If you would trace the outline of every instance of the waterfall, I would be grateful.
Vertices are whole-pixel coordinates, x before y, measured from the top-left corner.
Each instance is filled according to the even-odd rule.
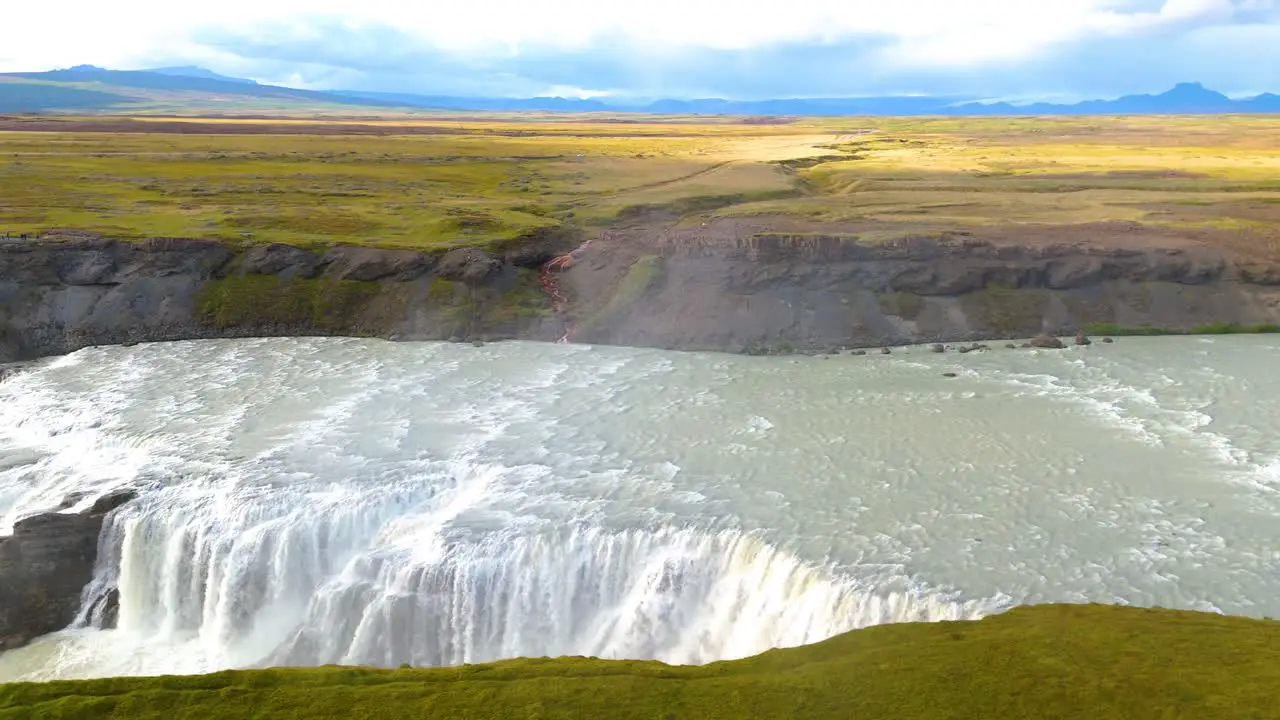
[[[893,566],[838,567],[805,562],[754,533],[707,527],[612,528],[588,521],[565,525],[475,514],[506,467],[476,465],[462,481],[422,497],[396,491],[357,497],[344,493],[156,494],[115,514],[105,528],[97,578],[85,595],[85,624],[104,595],[119,588],[118,630],[133,654],[148,648],[181,648],[205,670],[234,666],[343,664],[439,666],[523,656],[581,655],[697,663],[748,656],[768,649],[815,642],[847,630],[882,623],[976,618],[1001,608],[996,601],[963,601],[918,587]]]

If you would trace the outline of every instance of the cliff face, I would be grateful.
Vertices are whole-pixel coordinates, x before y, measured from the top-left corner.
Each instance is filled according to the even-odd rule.
[[[21,646],[38,636],[65,628],[75,620],[80,607],[82,591],[92,580],[101,528],[106,515],[134,497],[128,491],[105,496],[84,512],[74,514],[53,512],[26,518],[17,522],[12,535],[0,538],[0,651]]]
[[[910,239],[885,245],[861,245],[841,237],[768,235],[715,244],[680,241],[657,242],[643,248],[589,247],[564,279],[572,297],[579,341],[730,351],[881,345],[1023,337],[1042,332],[1065,334],[1097,322],[1185,330],[1214,323],[1247,324],[1275,323],[1280,317],[1280,274],[1275,267],[1233,260],[1211,249],[1103,249],[1074,246],[1039,247],[998,246],[963,237]]]
[[[571,328],[571,339],[586,342],[733,351],[875,345],[1028,336],[1042,331],[1068,333],[1093,322],[1182,329],[1213,323],[1254,324],[1280,322],[1280,268],[1235,260],[1209,248],[1153,249],[1000,246],[957,235],[867,245],[837,236],[756,235],[731,241],[699,242],[690,238],[595,242],[575,252],[576,262],[557,276],[567,304],[554,313],[539,280],[539,268],[550,259],[577,246],[576,237],[532,238],[499,255],[463,248],[439,255],[348,246],[316,251],[277,245],[238,249],[212,241],[164,240],[130,243],[91,238],[0,241],[0,362],[67,352],[88,345],[252,335],[346,335],[409,339],[519,338],[553,340]]]
[[[0,363],[68,352],[85,346],[167,340],[270,335],[343,335],[432,339],[478,336],[553,338],[555,327],[537,279],[537,268],[567,246],[564,237],[534,238],[498,257],[467,248],[439,255],[343,246],[319,253],[277,244],[241,250],[213,241],[162,239],[133,243],[96,238],[73,237],[38,240],[0,240]]]

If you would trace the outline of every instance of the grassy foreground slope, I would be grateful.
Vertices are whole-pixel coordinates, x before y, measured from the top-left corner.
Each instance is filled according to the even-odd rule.
[[[1078,718],[1085,720],[1161,718],[1242,719],[1280,718],[1280,623],[1196,613],[1101,606],[1024,607],[974,623],[903,624],[867,628],[807,647],[771,651],[757,657],[702,666],[668,666],[657,662],[609,661],[577,658],[523,659],[456,668],[381,670],[336,667],[225,672],[195,677],[128,678],[0,686],[0,718],[128,718],[132,719],[231,718],[485,718],[494,720],[576,718],[636,720],[779,718],[890,718],[901,719]]]
[[[711,229],[765,226],[791,233],[828,232],[874,242],[912,234],[968,229],[1017,242],[1054,227],[1055,237],[1106,242],[1097,224],[1121,221],[1167,236],[1228,245],[1239,253],[1280,258],[1280,119],[1271,116],[1010,118],[736,118],[527,114],[332,120],[148,118],[0,118],[0,232],[35,233],[58,229],[89,230],[119,237],[181,236],[312,245],[351,243],[430,249],[504,241],[540,229],[569,226],[588,230],[642,224],[655,235],[671,225],[709,223]]]

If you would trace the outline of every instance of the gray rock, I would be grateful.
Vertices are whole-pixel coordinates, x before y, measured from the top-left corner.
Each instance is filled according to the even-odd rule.
[[[477,248],[459,248],[450,251],[441,258],[435,269],[435,274],[444,279],[464,282],[470,284],[479,284],[500,271],[503,263],[501,259],[491,256]]]
[[[74,621],[80,606],[82,590],[92,580],[98,549],[98,537],[107,514],[135,498],[133,490],[123,490],[104,496],[85,512],[74,514],[52,512],[21,519],[15,524],[13,535],[0,539],[0,650],[19,647],[42,635],[65,628]]]
[[[1092,344],[1092,342],[1082,330],[1076,334],[1074,341],[1075,345],[1080,346],[1087,346]]]
[[[944,353],[946,350],[945,346],[941,343],[934,343],[931,347],[931,352],[936,353]]]
[[[1043,333],[1033,338],[1029,343],[1030,347],[1046,349],[1062,349],[1066,347],[1062,340],[1055,336]]]
[[[408,281],[424,276],[431,268],[431,261],[426,255],[413,251],[354,246],[340,246],[327,251],[320,261],[326,266],[323,272],[324,276],[342,280],[365,281]]]
[[[293,246],[276,243],[253,247],[245,252],[241,261],[241,271],[250,274],[277,275],[287,278],[309,279],[315,277],[320,272],[321,260],[315,253]]]

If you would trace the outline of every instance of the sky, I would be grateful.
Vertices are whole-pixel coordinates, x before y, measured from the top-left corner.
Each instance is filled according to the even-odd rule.
[[[179,3],[157,0],[71,1],[59,3],[7,2],[0,25],[0,71],[43,70],[88,63],[118,70],[193,64],[234,76],[303,88],[364,90],[464,96],[666,98],[715,97],[741,99],[919,94],[974,98],[1075,100],[1162,91],[1181,81],[1196,81],[1233,96],[1280,90],[1280,0],[650,0],[622,3],[594,0],[225,0],[212,3]]]

